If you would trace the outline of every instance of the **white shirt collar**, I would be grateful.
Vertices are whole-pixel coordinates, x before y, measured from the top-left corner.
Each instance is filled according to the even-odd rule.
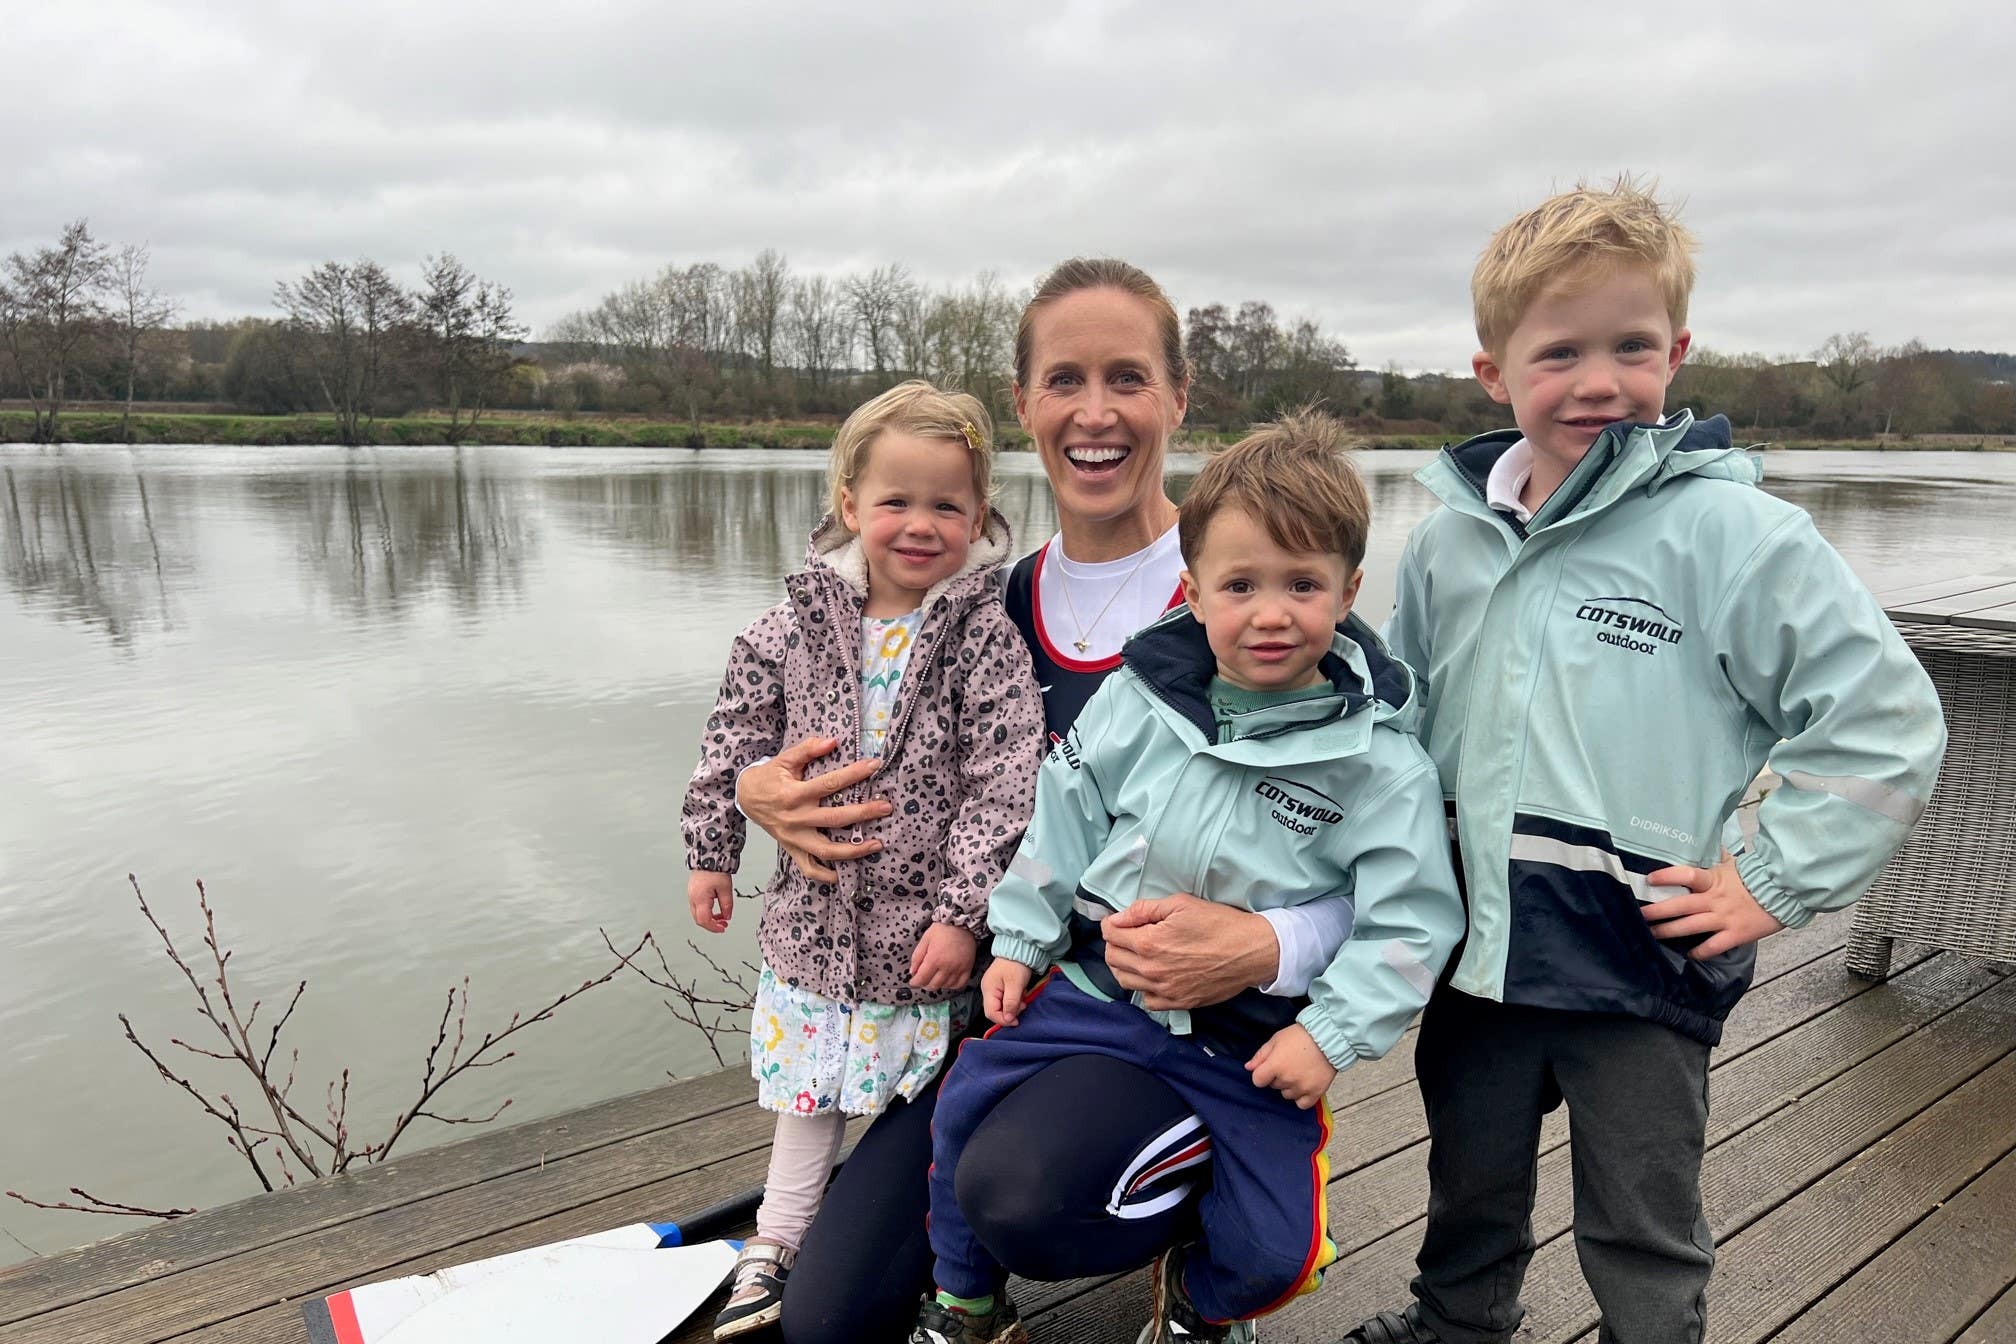
[[[1487,505],[1494,510],[1510,513],[1522,525],[1531,522],[1532,513],[1521,502],[1521,494],[1531,474],[1534,453],[1523,436],[1502,453],[1493,466],[1487,478],[1485,492]]]

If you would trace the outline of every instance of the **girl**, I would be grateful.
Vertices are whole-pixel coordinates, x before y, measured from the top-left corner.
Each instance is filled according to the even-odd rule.
[[[806,568],[786,579],[787,598],[738,635],[682,811],[691,909],[697,925],[717,934],[729,926],[745,824],[733,801],[740,771],[807,736],[839,739],[830,766],[879,757],[877,774],[835,796],[839,803],[886,799],[890,817],[851,830],[848,839],[877,839],[879,850],[836,867],[837,882],[813,881],[783,852],[768,886],[759,931],[763,962],[753,1011],[751,1061],[762,1105],[780,1113],[757,1231],[738,1259],[729,1302],[715,1322],[717,1340],[756,1329],[779,1318],[782,1287],[840,1145],[845,1116],[876,1114],[894,1098],[915,1098],[936,1076],[970,1011],[977,936],[985,929],[986,898],[1014,851],[1033,805],[1034,780],[1045,748],[1042,702],[1025,645],[1001,604],[996,572],[1010,552],[1007,524],[989,505],[991,422],[977,400],[912,380],[859,407],[836,435],[830,468],[831,512],[812,536]]]

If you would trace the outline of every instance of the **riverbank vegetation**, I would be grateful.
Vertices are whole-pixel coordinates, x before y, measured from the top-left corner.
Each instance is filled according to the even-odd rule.
[[[993,406],[1009,447],[1018,442],[1008,398],[1013,332],[1026,292],[987,272],[966,285],[932,288],[893,263],[846,275],[794,273],[785,257],[766,249],[745,265],[674,264],[625,284],[531,339],[509,289],[444,253],[424,260],[410,289],[374,260],[331,261],[275,283],[273,314],[175,324],[180,302],[149,285],[146,247],[102,243],[78,220],[46,247],[13,254],[0,271],[0,439],[281,444],[304,442],[823,447],[839,416],[899,378],[920,377],[975,393]],[[1693,350],[1668,402],[1729,414],[1741,438],[1796,447],[1998,447],[2016,435],[2016,355],[1930,350],[1915,340],[1887,349],[1860,332],[1834,335],[1808,358]],[[1194,371],[1189,426],[1200,435],[1231,432],[1288,408],[1317,402],[1346,418],[1375,446],[1425,446],[1503,425],[1506,414],[1466,375],[1366,367],[1340,336],[1260,300],[1189,307],[1184,328]]]
[[[560,414],[504,411],[458,429],[445,413],[375,419],[358,443],[383,446],[507,445],[570,448],[788,449],[826,451],[837,428],[838,416],[819,421],[751,421],[690,423],[615,413]],[[341,443],[341,423],[331,415],[301,414],[261,416],[220,413],[149,412],[143,408],[130,416],[89,403],[69,410],[62,420],[63,441],[81,444],[260,446],[309,446]],[[1774,449],[1864,451],[2016,451],[2016,435],[1937,434],[1849,439],[1752,440]],[[1442,433],[1393,433],[1374,415],[1350,420],[1365,448],[1432,450],[1451,440]],[[1192,427],[1178,436],[1173,451],[1199,451],[1238,439],[1243,431]],[[34,419],[29,409],[0,409],[0,442],[34,442]],[[999,445],[1005,452],[1027,450],[1028,437],[1011,422],[999,430]]]

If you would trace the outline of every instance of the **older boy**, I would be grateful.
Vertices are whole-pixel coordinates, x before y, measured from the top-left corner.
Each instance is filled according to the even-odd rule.
[[[1000,1289],[1001,1270],[960,1216],[954,1171],[964,1143],[1001,1097],[1051,1061],[1096,1052],[1137,1062],[1179,1094],[1207,1129],[1213,1176],[1200,1204],[1202,1240],[1162,1258],[1147,1341],[1217,1341],[1311,1287],[1335,1253],[1325,1227],[1326,1089],[1339,1069],[1385,1052],[1425,1001],[1462,925],[1434,769],[1411,732],[1412,677],[1349,612],[1361,579],[1370,503],[1329,419],[1305,415],[1258,432],[1209,462],[1181,507],[1184,608],[1132,638],[1122,667],[1104,683],[1041,769],[1034,818],[988,909],[996,959],[982,981],[983,1007],[996,1029],[966,1044],[942,1086],[934,1127],[930,1230],[939,1295],[922,1306],[913,1342],[1020,1341],[1023,1331]],[[1284,951],[1281,981],[1187,1013],[1151,1013],[1132,1004],[1105,963],[1100,919],[1136,900],[1184,891],[1253,911],[1320,906],[1333,936],[1311,957]],[[1056,1116],[1058,1125],[1098,1124],[1097,1097],[1082,1116]],[[1204,1141],[1164,1165],[1202,1161]]]
[[[1928,680],[1874,601],[1802,511],[1757,490],[1758,466],[1731,445],[1726,420],[1663,415],[1664,394],[1690,343],[1691,238],[1653,197],[1627,180],[1556,196],[1497,231],[1474,272],[1478,380],[1518,426],[1452,447],[1417,477],[1445,502],[1409,538],[1388,638],[1429,680],[1425,737],[1453,802],[1470,918],[1461,960],[1424,1015],[1416,1061],[1431,1134],[1429,1215],[1410,1307],[1359,1325],[1354,1344],[1483,1344],[1510,1339],[1523,1314],[1517,1291],[1534,1247],[1529,1220],[1542,1115],[1567,1101],[1573,1151],[1576,1250],[1603,1317],[1601,1340],[1669,1344],[1701,1340],[1713,1248],[1700,1197],[1709,1051],[1752,974],[1756,940],[1854,900],[1904,838],[1927,800],[1945,743],[1940,707]],[[1755,812],[1731,817],[1768,756],[1784,782]]]

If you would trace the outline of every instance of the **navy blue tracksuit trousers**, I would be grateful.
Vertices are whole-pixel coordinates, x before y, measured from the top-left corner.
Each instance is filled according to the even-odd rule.
[[[1130,1062],[1161,1080],[1193,1110],[1208,1134],[1211,1180],[1199,1203],[1203,1242],[1186,1253],[1184,1289],[1205,1317],[1221,1322],[1260,1316],[1312,1288],[1336,1252],[1327,1232],[1325,1193],[1330,1115],[1326,1104],[1304,1111],[1275,1092],[1255,1086],[1240,1059],[1212,1052],[1186,1036],[1176,1036],[1131,1003],[1098,1001],[1055,972],[1036,985],[1015,1024],[965,1042],[942,1084],[934,1120],[929,1232],[938,1288],[957,1296],[978,1298],[998,1291],[1004,1274],[959,1211],[953,1175],[968,1138],[1001,1098],[1047,1066],[1069,1056],[1096,1053]],[[1200,1143],[1132,1173],[1115,1188],[1108,1211],[1125,1218],[1130,1193],[1177,1165],[1200,1158]],[[1029,1181],[1043,1182],[1044,1172],[1030,1171]]]

